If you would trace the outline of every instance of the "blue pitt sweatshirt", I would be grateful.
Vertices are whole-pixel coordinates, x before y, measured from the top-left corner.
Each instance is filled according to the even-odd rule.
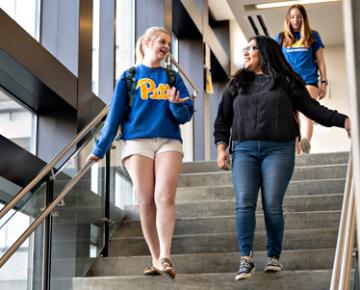
[[[155,68],[140,65],[136,67],[136,89],[133,98],[133,102],[131,108],[129,105],[129,98],[126,80],[126,72],[123,73],[116,86],[112,99],[109,112],[103,128],[99,137],[93,150],[93,154],[102,158],[108,150],[117,132],[119,126],[121,125],[122,131],[121,139],[126,140],[142,138],[163,138],[176,139],[182,141],[181,137],[179,124],[183,124],[191,119],[193,112],[193,103],[190,99],[183,103],[172,103],[168,101],[167,92],[170,88],[168,83],[166,69],[161,67]],[[176,74],[176,80],[175,84],[176,88],[180,93],[180,98],[188,97],[189,93],[184,83],[179,74]]]

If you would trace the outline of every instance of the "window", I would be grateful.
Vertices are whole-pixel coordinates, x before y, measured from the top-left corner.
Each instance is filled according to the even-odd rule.
[[[99,82],[99,50],[100,42],[99,44],[100,38],[100,0],[94,0],[93,3],[93,23],[92,54],[92,90],[95,95],[99,95],[99,88],[98,90]]]
[[[0,134],[4,136],[21,147],[30,152],[34,154],[36,153],[36,115],[31,112],[24,107],[13,99],[10,94],[0,87]]]
[[[116,59],[115,76],[117,80],[123,71],[127,69],[135,64],[135,0],[131,0],[127,1],[117,0],[116,3]]]
[[[0,8],[2,9],[12,18],[24,29],[32,36],[39,41],[40,17],[40,0],[0,0]]]

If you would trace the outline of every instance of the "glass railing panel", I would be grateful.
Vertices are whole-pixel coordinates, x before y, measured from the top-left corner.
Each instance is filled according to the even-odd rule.
[[[105,195],[106,157],[92,166],[84,175],[76,185],[67,195],[62,203],[56,207],[53,216],[53,231],[51,273],[51,290],[67,290],[72,289],[72,278],[85,276],[88,270],[96,258],[101,254],[104,247],[105,225],[107,221],[105,214]],[[88,156],[92,151],[96,138],[83,145],[81,149],[75,154],[72,157],[56,176],[54,184],[55,197],[59,194],[65,185],[84,165]],[[117,169],[118,162],[115,162],[110,169],[110,211],[111,229],[115,228],[124,217],[120,204],[116,204],[115,190],[118,186],[115,181],[115,173]],[[115,145],[111,152],[111,159],[120,159],[118,150],[122,148],[115,149]],[[131,185],[125,190],[132,192]],[[118,182],[123,178],[117,177]]]
[[[34,220],[40,215],[41,211],[45,208],[46,202],[46,183],[43,183],[37,188],[25,195],[23,199],[17,204],[15,208],[9,211],[0,221],[0,237],[7,237],[9,246],[16,241],[27,228],[30,224],[29,220]],[[0,204],[1,209],[5,204]]]
[[[126,206],[136,204],[135,196],[133,192],[132,183],[130,178],[126,170],[121,162],[121,141],[115,140],[112,145],[110,153],[111,158],[110,163],[110,220],[112,221],[110,225],[110,233],[112,233],[118,226],[124,216],[119,217],[117,213],[119,207],[125,214]]]
[[[4,204],[10,201],[10,199],[18,193],[21,189],[21,187],[12,182],[7,180],[2,177],[0,177],[0,208],[2,208],[2,204]]]
[[[87,172],[71,190],[60,204],[55,209],[53,213],[53,230],[51,272],[51,290],[72,289],[72,278],[78,276],[84,276],[91,265],[95,257],[97,257],[104,246],[104,230],[105,196],[103,186],[99,185],[96,190],[92,190],[91,185],[91,172],[93,169]],[[56,175],[54,182],[54,198],[61,193],[68,182],[79,172],[86,162],[86,159],[93,146],[93,140],[84,144],[67,162]],[[105,172],[99,169],[96,175],[101,177]],[[100,164],[105,161],[99,161]]]
[[[77,184],[70,190],[61,203],[56,206],[51,215],[52,221],[51,244],[50,280],[51,290],[72,290],[72,281],[73,277],[85,276],[95,258],[102,254],[104,246],[105,224],[110,224],[110,233],[115,229],[124,217],[125,206],[134,204],[135,198],[132,192],[132,185],[126,171],[120,163],[121,149],[121,141],[115,141],[111,150],[109,206],[110,216],[106,219],[105,212],[105,190],[106,162],[105,158],[95,164],[85,173]],[[49,192],[52,188],[52,198],[54,199],[63,192],[65,186],[83,167],[89,154],[92,150],[99,130],[90,134],[89,141],[84,143],[66,162],[60,169],[54,170],[49,182],[40,183],[19,202],[13,210],[0,220],[0,249],[4,252],[41,213],[45,207],[46,199],[51,198]],[[37,259],[35,265],[33,259],[27,269],[27,275],[20,279],[27,288],[18,289],[40,289],[42,287],[28,288],[40,279],[38,273],[44,273],[43,269],[38,269],[43,265],[42,260]],[[19,249],[19,253],[26,248],[28,257],[37,257],[38,252],[43,254],[43,234],[38,234],[36,252],[29,238]],[[1,277],[10,277],[9,271],[14,271],[14,262],[9,261],[1,270],[8,269]],[[37,231],[43,231],[41,225]],[[17,258],[15,256],[11,259],[20,259],[18,254]]]
[[[43,277],[43,225],[40,225],[22,244],[7,262],[7,263],[0,268],[0,290],[23,290],[42,289]],[[24,209],[23,212],[11,210],[8,215],[12,217],[8,223],[2,225],[0,233],[0,255],[2,256],[11,246],[17,239],[24,229],[33,222],[34,218],[31,217],[31,212]]]
[[[48,192],[53,188],[52,194],[56,197],[63,189],[67,181],[71,179],[78,171],[80,164],[80,160],[77,153],[72,158],[68,159],[64,166],[59,170],[54,169],[54,176],[52,176],[53,183],[44,181],[35,186],[33,190],[26,194],[13,209],[8,212],[0,221],[0,243],[1,257],[6,252],[23,233],[32,222],[42,213],[46,206],[46,201],[52,195]],[[16,268],[14,268],[14,262],[9,261],[0,269],[1,273],[7,273],[0,276],[0,289],[3,290],[1,278],[6,280],[8,285],[17,284],[13,281],[23,281],[19,284],[26,284],[28,288],[18,288],[21,289],[42,289],[41,285],[31,288],[34,283],[32,280],[45,271],[37,269],[44,264],[38,261],[38,265],[31,265],[27,267],[27,274],[25,277],[20,270],[18,273],[19,279],[13,279],[9,282],[6,277],[11,277],[10,273],[16,274]],[[43,236],[39,236],[37,241],[36,248],[28,244],[31,239],[26,240],[14,255],[11,259],[15,260],[20,258],[18,252],[23,252],[26,247],[28,257],[35,257],[44,251],[42,244],[44,240]],[[54,209],[52,216],[54,220],[59,213],[59,208],[65,203],[62,203]],[[14,192],[8,192],[4,186],[1,190],[9,195],[14,196]],[[71,232],[71,226],[63,229],[66,233]],[[71,220],[71,211],[67,216]],[[68,247],[64,253],[67,253],[70,248]],[[4,206],[0,204],[0,209]],[[76,252],[76,248],[71,250]],[[44,178],[45,181],[50,178]],[[78,214],[75,218],[79,218]],[[98,215],[103,214],[99,212]]]

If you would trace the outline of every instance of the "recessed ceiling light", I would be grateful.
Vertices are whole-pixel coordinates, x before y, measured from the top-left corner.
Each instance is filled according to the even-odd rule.
[[[276,2],[271,3],[261,4],[256,4],[254,5],[256,9],[266,9],[283,7],[292,6],[290,5],[299,4],[303,5],[310,4],[315,4],[333,2],[339,2],[342,0],[296,0],[292,1]]]

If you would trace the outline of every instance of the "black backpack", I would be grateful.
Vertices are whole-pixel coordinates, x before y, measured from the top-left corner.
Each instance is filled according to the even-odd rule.
[[[132,106],[135,93],[136,85],[136,68],[137,67],[133,66],[126,71],[126,80],[128,93],[129,99],[129,107],[131,107]],[[170,88],[176,85],[176,72],[173,70],[167,67],[166,72],[167,70],[167,75],[168,83],[170,86]]]

